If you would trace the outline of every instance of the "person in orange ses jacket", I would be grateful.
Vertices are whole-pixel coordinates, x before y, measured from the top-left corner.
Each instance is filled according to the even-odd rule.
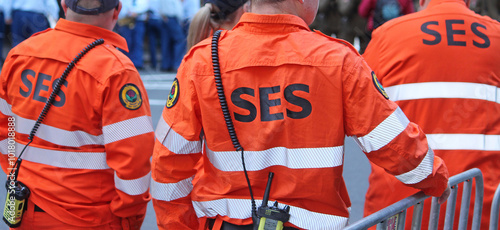
[[[468,9],[468,1],[458,0],[420,0],[422,11],[392,20],[375,30],[374,35],[363,56],[379,78],[390,98],[398,104],[411,121],[419,124],[427,135],[429,146],[445,161],[451,175],[455,175],[472,168],[480,168],[484,178],[484,198],[481,229],[487,229],[490,215],[491,202],[496,188],[500,182],[500,64],[500,23],[486,16],[481,16]],[[372,163],[372,172],[369,178],[370,185],[366,194],[365,215],[373,213],[418,191],[409,188],[385,174],[383,169]],[[430,201],[425,203],[425,209],[423,227],[427,229]],[[443,225],[445,209],[443,204],[440,220]],[[460,207],[460,198],[456,207]],[[473,223],[470,217],[468,223]]]
[[[406,184],[422,190],[427,194],[445,199],[449,194],[447,168],[428,146],[425,135],[417,125],[409,121],[396,104],[389,100],[369,66],[350,44],[310,30],[308,26],[314,20],[318,7],[318,0],[251,0],[249,13],[244,13],[233,30],[221,31],[218,43],[218,58],[212,58],[211,38],[204,40],[192,47],[186,55],[174,81],[164,109],[155,132],[156,139],[152,162],[152,177],[151,192],[159,229],[247,229],[261,222],[284,223],[285,229],[339,229],[347,225],[351,205],[343,178],[344,136],[354,136],[369,159]],[[256,213],[257,206],[265,211],[262,206],[268,175],[274,173],[266,205],[280,209],[283,217],[281,221],[260,219],[262,212]],[[218,60],[224,92],[218,92],[212,60]],[[230,135],[226,124],[232,120],[238,141],[234,140],[235,133]],[[228,106],[228,119],[223,114],[221,104]],[[236,151],[233,144],[239,142],[244,151]]]
[[[125,39],[111,31],[116,23],[122,4],[117,0],[63,0],[62,5],[67,19],[60,19],[54,29],[49,29],[34,35],[11,50],[2,69],[0,80],[0,135],[1,167],[9,175],[24,146],[28,146],[21,156],[22,161],[16,178],[31,191],[20,225],[19,229],[126,229],[139,230],[144,218],[150,196],[149,190],[150,176],[150,159],[153,150],[154,136],[148,99],[139,74],[130,60],[116,48],[127,49]],[[93,47],[74,64],[38,129],[29,143],[30,133],[58,80],[69,64],[85,47]],[[101,38],[104,44],[93,46],[88,45]]]

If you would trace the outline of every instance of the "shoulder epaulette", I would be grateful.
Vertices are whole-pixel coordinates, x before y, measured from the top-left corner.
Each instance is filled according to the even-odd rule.
[[[52,28],[48,28],[42,31],[37,32],[30,36],[36,36],[47,32],[52,30]]]
[[[346,41],[342,39],[333,38],[333,37],[326,35],[320,31],[318,30],[312,30],[316,33],[329,39],[329,40],[336,41],[334,42],[340,43],[346,46],[353,51],[359,56],[361,56],[353,45]]]

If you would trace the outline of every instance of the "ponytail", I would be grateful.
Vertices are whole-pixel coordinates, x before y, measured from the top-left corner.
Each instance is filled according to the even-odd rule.
[[[209,37],[213,29],[212,22],[211,18],[210,18],[213,7],[213,4],[208,3],[198,10],[198,11],[194,16],[190,24],[187,39],[187,51],[193,46],[202,40]]]

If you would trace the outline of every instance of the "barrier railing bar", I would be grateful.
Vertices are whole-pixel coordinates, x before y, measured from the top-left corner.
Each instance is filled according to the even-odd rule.
[[[404,225],[406,218],[407,210],[405,210],[407,209],[403,210],[401,214],[399,214],[398,223],[397,228],[398,226],[397,230],[402,230],[406,229],[403,227],[406,225]],[[401,223],[403,224],[398,224]]]
[[[423,209],[424,203],[422,202],[418,203],[414,206],[412,221],[411,229],[414,230],[420,230],[421,228],[422,217],[423,213]]]
[[[385,221],[380,222],[382,223],[377,224],[376,230],[386,230],[387,228],[387,220]]]
[[[453,229],[454,220],[455,212],[455,208],[457,196],[457,192],[458,186],[456,185],[451,185],[451,193],[447,201],[446,209],[445,220],[444,229],[446,230],[451,229],[449,230]],[[452,201],[454,202],[449,202]]]
[[[490,217],[490,222],[489,229],[492,230],[497,230],[498,228],[499,217],[500,207],[500,184],[499,184],[495,192],[492,203]]]
[[[366,229],[387,219],[388,218],[393,216],[414,205],[414,204],[422,201],[429,197],[422,192],[419,192],[402,200],[401,200],[394,204],[382,209],[375,213],[371,215],[367,216],[360,220],[348,226],[346,226],[345,230],[350,229]],[[394,205],[397,204],[397,208],[396,205]],[[378,224],[377,227],[378,230]]]
[[[461,203],[459,219],[458,230],[465,230],[467,229],[468,215],[469,210],[471,193],[472,189],[472,180],[469,179],[464,182],[463,190],[462,195],[462,199]]]
[[[438,198],[436,197],[432,197],[431,207],[429,224],[428,229],[437,229],[438,227],[439,218],[440,212],[440,205],[438,202]]]
[[[473,217],[473,221],[471,227],[471,229],[480,229],[483,204],[484,188],[484,184],[482,174],[480,170],[476,168],[467,171],[475,170],[475,175],[474,177],[476,182],[474,206]]]
[[[458,184],[470,179],[475,178],[476,186],[473,221],[471,229],[479,229],[481,217],[483,198],[483,194],[484,188],[482,174],[480,170],[476,168],[474,168],[451,177],[450,176],[449,183],[452,191],[447,203],[447,210],[445,216],[445,229],[452,229],[455,210],[455,205],[456,201]],[[344,230],[359,229],[366,229],[375,225],[377,225],[377,230],[382,229],[382,225],[387,227],[386,220],[391,217],[402,212],[404,210],[405,214],[408,208],[414,206],[414,205],[423,201],[429,197],[422,192],[418,192],[393,204],[347,226]],[[439,204],[437,204],[437,199],[433,199],[431,209],[434,209],[434,213],[439,214]],[[429,222],[429,226],[437,226],[438,218],[437,216],[434,221]],[[398,223],[402,223],[404,227],[404,221],[398,221]]]

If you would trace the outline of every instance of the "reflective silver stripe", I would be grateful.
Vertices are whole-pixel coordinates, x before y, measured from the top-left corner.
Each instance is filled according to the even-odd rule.
[[[106,153],[102,152],[79,152],[63,151],[51,150],[34,147],[30,145],[25,151],[21,159],[28,161],[62,168],[83,169],[110,169],[106,162]],[[16,150],[16,158],[20,153],[25,145],[19,144],[17,142],[15,146]],[[7,152],[7,146],[3,145],[0,145],[0,149],[3,154]]]
[[[170,201],[174,200],[188,196],[191,192],[193,188],[192,181],[193,177],[188,178],[176,183],[163,183],[157,182],[151,178],[151,187],[150,192],[153,198],[157,200]]]
[[[278,147],[260,151],[244,151],[245,164],[248,171],[256,171],[264,169],[270,166],[279,165],[294,169],[319,168],[325,168],[341,166],[343,163],[343,154],[344,146],[339,146],[335,147],[311,148],[290,149],[283,147]],[[217,168],[222,171],[243,171],[240,152],[233,151],[215,152],[207,148],[207,152],[211,163]]]
[[[199,218],[204,217],[215,217],[216,215],[227,216],[233,219],[245,219],[251,217],[251,199],[218,199],[220,200],[204,201],[194,201],[192,202],[197,215]],[[295,206],[290,206],[290,218],[289,222],[301,228],[308,229],[330,229],[334,230],[338,229],[342,229],[347,225],[348,217],[337,216],[314,212]],[[261,206],[262,200],[256,200],[257,206]],[[279,204],[279,208],[283,208],[284,204]],[[273,205],[270,201],[268,205]],[[350,213],[350,206],[349,211]]]
[[[116,123],[104,126],[103,129],[104,142],[107,144],[117,141],[140,135],[151,132],[153,132],[153,128],[152,123],[151,116],[145,116],[138,117],[121,121]]]
[[[434,153],[433,153],[432,149],[429,148],[428,153],[427,151],[426,155],[419,165],[414,169],[406,173],[401,174],[396,176],[395,177],[403,183],[406,184],[415,184],[425,179],[429,175],[432,173],[434,157]]]
[[[500,88],[496,87],[492,85],[476,83],[458,82],[427,82],[423,83],[414,83],[398,85],[387,87],[385,89],[392,101],[410,100],[432,98],[452,98],[475,99],[490,101],[500,103]]]
[[[500,103],[500,88],[497,88],[496,93],[496,102],[499,103]]]
[[[409,120],[399,107],[395,111],[382,122],[374,129],[368,134],[362,137],[357,138],[363,150],[367,153],[378,150],[383,147],[389,143],[402,132],[405,130],[409,123]]]
[[[115,172],[114,180],[115,182],[115,187],[125,193],[131,195],[139,195],[145,193],[148,189],[150,185],[151,176],[151,172],[150,172],[146,175],[140,178],[130,180],[126,180],[119,178]]]
[[[500,135],[469,134],[427,134],[427,139],[428,137],[430,147],[436,150],[471,150],[494,151],[500,151]]]
[[[197,141],[188,141],[182,136],[175,132],[165,121],[162,116],[159,121],[156,129],[155,134],[156,138],[167,148],[171,151],[177,154],[183,154],[200,153],[202,149],[202,144],[201,140]]]
[[[37,137],[44,140],[58,145],[72,147],[80,147],[86,145],[103,145],[104,141],[102,135],[94,135],[87,133],[83,131],[69,131],[47,125],[41,124],[39,128],[36,133]],[[29,135],[36,121],[30,119],[24,118],[14,114],[10,109],[11,106],[7,104],[6,100],[0,99],[0,109],[3,114],[15,117],[16,132]]]
[[[0,112],[5,115],[9,116],[13,116],[13,114],[11,110],[11,105],[7,103],[5,99],[0,98]]]
[[[104,145],[104,139],[102,135],[94,135],[87,133],[83,131],[69,131],[47,125],[41,124],[38,130],[35,135],[39,138],[58,145],[72,147],[79,147],[87,145]],[[19,133],[27,134],[29,135],[36,121],[34,120],[23,118],[16,115],[16,131]]]

